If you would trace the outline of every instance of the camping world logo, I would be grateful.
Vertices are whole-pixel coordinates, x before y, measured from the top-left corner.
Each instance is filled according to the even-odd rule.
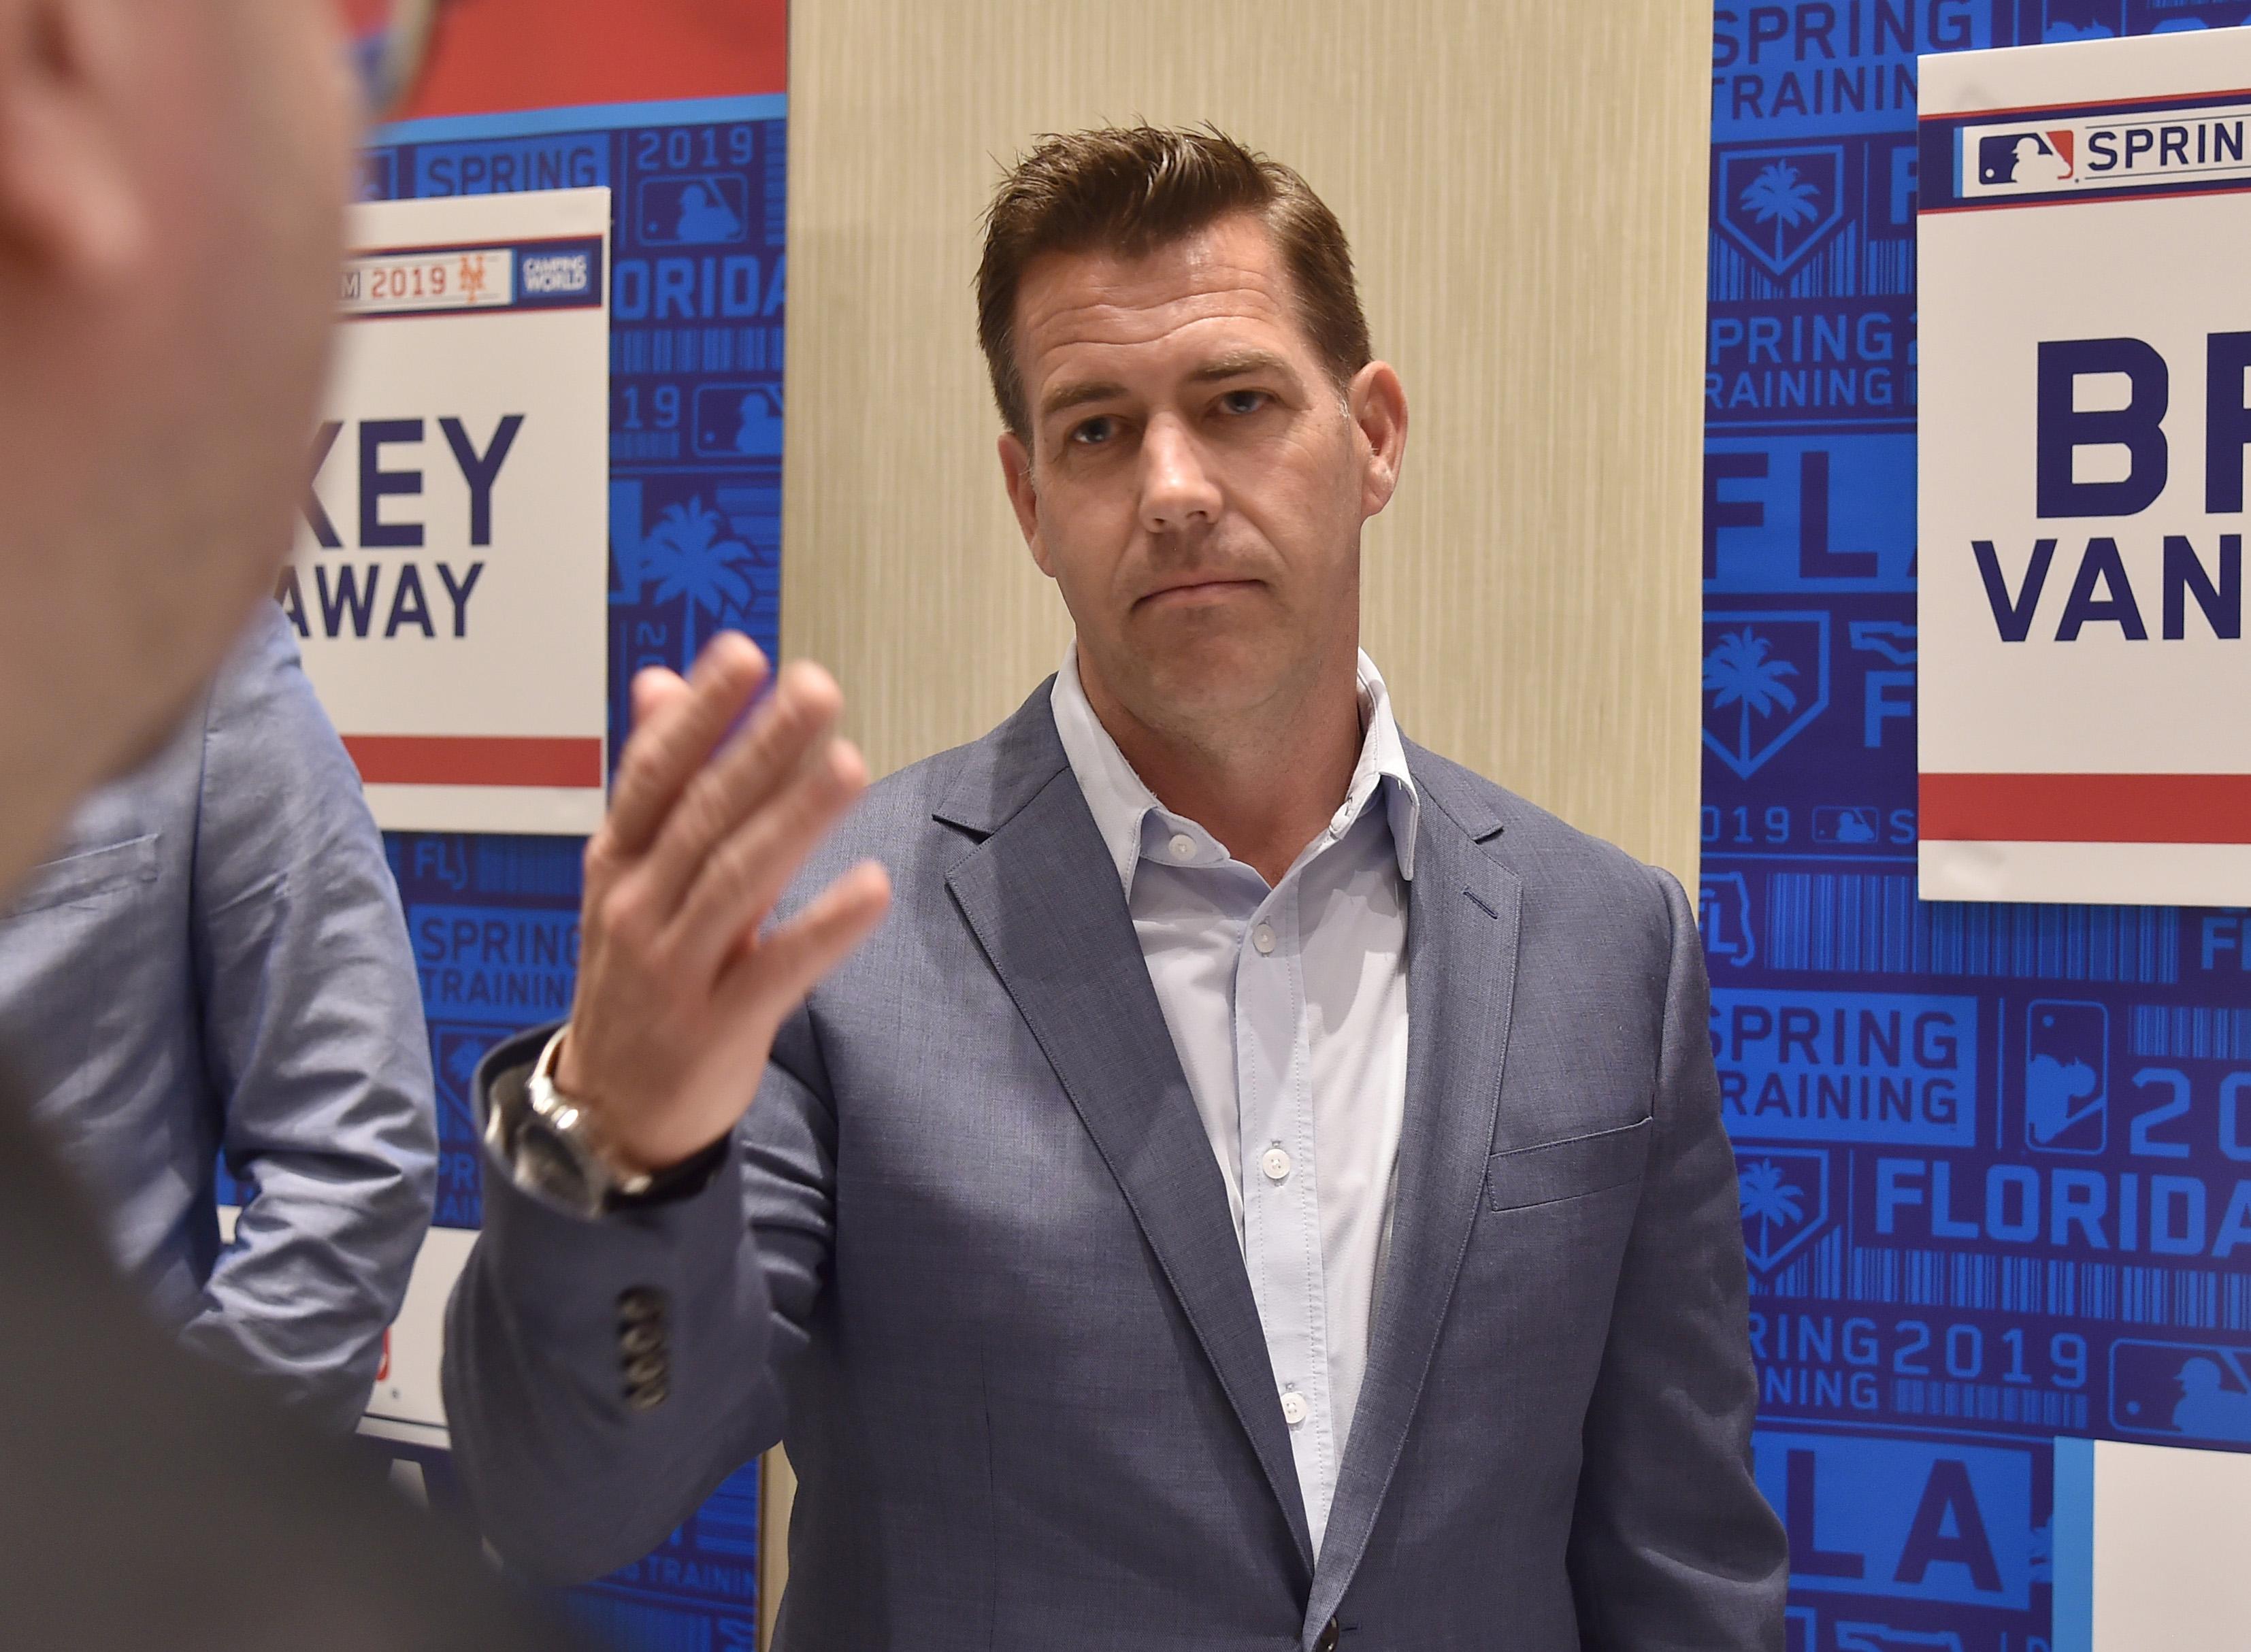
[[[1783,1264],[1828,1224],[1828,1152],[1823,1149],[1745,1148],[1738,1160],[1739,1205],[1747,1256],[1753,1267],[1769,1273]]]
[[[1716,223],[1730,240],[1777,280],[1784,278],[1844,221],[1844,152],[1841,144],[1783,148],[1763,148],[1722,152],[1715,158]]]
[[[1703,736],[1706,746],[1738,776],[1747,779],[1815,719],[1829,704],[1829,616],[1825,612],[1707,612],[1704,619]]]

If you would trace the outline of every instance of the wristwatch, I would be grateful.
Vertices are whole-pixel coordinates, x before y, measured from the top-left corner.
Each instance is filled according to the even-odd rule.
[[[585,1218],[600,1217],[621,1201],[648,1194],[656,1179],[648,1173],[620,1172],[608,1156],[596,1124],[584,1105],[558,1090],[551,1076],[568,1024],[548,1039],[514,1106],[496,1094],[487,1119],[486,1141],[517,1187],[558,1209]]]

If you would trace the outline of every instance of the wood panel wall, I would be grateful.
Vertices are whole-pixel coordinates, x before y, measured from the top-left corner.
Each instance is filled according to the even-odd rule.
[[[793,9],[783,649],[827,663],[847,690],[848,727],[879,774],[985,731],[1056,667],[1070,633],[1061,601],[1030,562],[1008,510],[992,446],[998,429],[973,329],[979,217],[1001,166],[1037,134],[1112,121],[1211,121],[1300,169],[1353,237],[1377,353],[1398,366],[1410,398],[1411,439],[1401,494],[1365,538],[1365,645],[1387,675],[1406,732],[1694,884],[1699,796],[1700,375],[1711,10],[1707,0],[1165,0],[1109,7],[1030,0],[795,0]],[[779,1471],[768,1518],[778,1538],[788,1482]]]

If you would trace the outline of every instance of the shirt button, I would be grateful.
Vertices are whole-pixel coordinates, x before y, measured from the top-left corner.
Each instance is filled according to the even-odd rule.
[[[1185,833],[1176,833],[1169,840],[1168,851],[1175,861],[1185,862],[1192,860],[1196,853],[1196,846],[1193,839]]]
[[[1292,1427],[1301,1425],[1309,1415],[1310,1406],[1302,1394],[1294,1391],[1284,1393],[1281,1401],[1282,1412],[1286,1423]]]
[[[1279,1146],[1271,1146],[1262,1155],[1260,1162],[1263,1172],[1270,1180],[1278,1183],[1286,1179],[1292,1168],[1292,1162],[1287,1151]]]
[[[1262,955],[1271,955],[1276,944],[1276,935],[1271,925],[1262,923],[1253,929],[1252,940],[1256,950]]]

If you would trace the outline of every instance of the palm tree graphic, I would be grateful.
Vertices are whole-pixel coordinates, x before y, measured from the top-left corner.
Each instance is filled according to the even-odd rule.
[[[1763,167],[1739,198],[1741,205],[1751,213],[1755,224],[1774,224],[1774,259],[1779,265],[1784,258],[1784,240],[1790,227],[1815,219],[1819,190],[1815,184],[1801,178],[1797,168],[1786,162],[1777,161]]]
[[[1742,1220],[1759,1222],[1758,1252],[1763,1255],[1771,1253],[1771,1228],[1777,1223],[1792,1224],[1804,1220],[1801,1189],[1786,1182],[1778,1165],[1770,1158],[1749,1165],[1739,1174],[1739,1204]]]
[[[1796,696],[1780,680],[1797,674],[1797,667],[1788,661],[1769,659],[1770,643],[1747,626],[1740,631],[1724,633],[1703,663],[1703,690],[1714,694],[1713,709],[1720,709],[1732,703],[1741,705],[1738,756],[1746,764],[1751,759],[1750,720],[1754,715],[1765,715],[1775,709],[1794,709]]]
[[[692,660],[696,652],[696,612],[706,610],[716,622],[745,616],[753,596],[751,577],[733,563],[751,556],[749,547],[738,540],[718,538],[723,519],[697,498],[668,506],[641,544],[641,577],[655,576],[660,580],[651,600],[659,604],[678,598],[686,599],[684,630],[685,657]]]

